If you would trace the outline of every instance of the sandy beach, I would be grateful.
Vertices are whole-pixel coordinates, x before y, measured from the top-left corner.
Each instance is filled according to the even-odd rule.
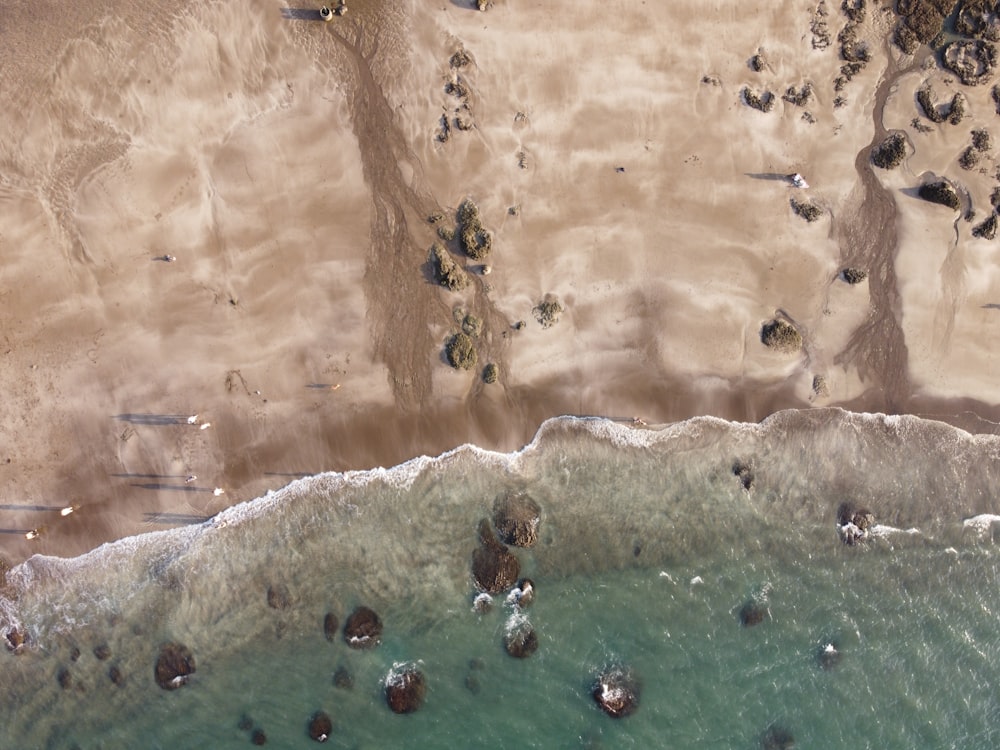
[[[483,13],[464,0],[349,0],[349,12],[324,24],[315,4],[270,2],[52,4],[15,0],[5,6],[0,121],[0,353],[0,554],[11,565],[36,552],[70,557],[125,535],[195,522],[310,473],[388,466],[467,443],[507,452],[528,442],[544,419],[562,414],[595,415],[656,425],[705,414],[755,422],[782,408],[832,407],[925,415],[978,432],[995,432],[1000,415],[1000,244],[971,232],[992,213],[991,193],[1000,183],[996,135],[968,170],[959,163],[974,130],[997,131],[992,84],[964,85],[923,46],[908,55],[888,43],[898,19],[893,10],[869,1],[863,19],[852,21],[839,2],[699,0],[648,3],[494,0]],[[465,199],[474,200],[493,246],[485,260],[464,257],[457,237],[446,244],[467,285],[451,292],[436,282],[428,250],[456,226],[456,211]],[[479,321],[474,368],[451,368],[444,347],[470,314]],[[961,92],[967,110],[958,123],[931,121],[916,100],[926,86],[940,104]],[[929,173],[951,180],[966,203],[959,212],[916,195]],[[871,58],[836,89],[844,62],[838,36],[849,23]],[[891,132],[905,134],[906,157],[894,170],[871,167],[869,151]],[[803,344],[789,352],[763,346],[761,327],[776,318],[794,325]],[[563,312],[550,327],[537,319],[541,302],[557,301]],[[792,202],[818,208],[814,222],[796,214]],[[868,274],[859,284],[843,280],[845,267]],[[786,175],[799,172],[810,187],[794,189]],[[772,92],[769,112],[747,103]],[[489,363],[497,364],[497,383],[482,379]]]

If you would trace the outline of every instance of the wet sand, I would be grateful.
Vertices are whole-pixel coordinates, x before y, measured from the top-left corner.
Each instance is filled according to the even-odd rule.
[[[15,1],[5,13],[0,168],[3,364],[0,370],[0,555],[14,563],[35,552],[72,556],[124,535],[198,520],[305,474],[385,466],[466,443],[507,451],[527,443],[544,418],[567,413],[659,424],[705,414],[754,422],[780,409],[831,406],[935,417],[974,431],[993,432],[1000,415],[997,243],[969,234],[988,212],[997,167],[992,149],[973,172],[956,164],[974,128],[991,128],[996,117],[989,86],[963,87],[951,74],[888,47],[892,13],[872,8],[859,30],[874,58],[839,93],[837,35],[848,21],[837,4],[789,0],[768,4],[681,2],[603,10],[564,0],[542,4],[498,0],[483,14],[456,0],[432,3],[352,0],[346,16],[323,24],[316,9],[269,2],[192,4],[111,2],[59,6]],[[448,227],[465,197],[474,199],[493,238],[489,276],[451,244],[452,257],[469,271],[467,289],[450,293],[434,283],[427,260],[439,212]],[[974,223],[913,196],[928,170],[961,183],[978,212]],[[472,371],[449,368],[442,349],[466,312],[484,321]],[[961,89],[970,115],[957,126],[921,118],[914,92],[929,82],[939,99]],[[891,130],[905,131],[911,147],[907,160],[892,172],[871,167],[868,150]],[[800,352],[778,353],[761,345],[760,326],[777,315],[793,322],[805,339]],[[532,311],[547,296],[565,308],[556,325],[542,327]],[[777,95],[769,113],[745,105],[743,88]],[[794,215],[790,199],[811,201],[823,211],[815,223]],[[837,276],[846,265],[867,270],[870,278],[852,287]],[[780,97],[808,82],[815,93],[802,107]],[[499,382],[484,384],[480,371],[490,361],[499,367]],[[810,189],[794,190],[783,176],[804,173]],[[760,49],[766,65],[758,72],[748,62]]]

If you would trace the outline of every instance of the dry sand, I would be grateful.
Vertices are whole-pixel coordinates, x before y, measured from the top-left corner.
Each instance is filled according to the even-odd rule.
[[[993,151],[983,158],[984,172],[963,172],[955,162],[975,127],[991,127],[996,117],[988,87],[964,88],[946,73],[886,48],[892,13],[872,7],[861,30],[875,59],[836,96],[837,34],[847,21],[836,2],[820,17],[814,0],[623,2],[497,0],[485,14],[458,0],[351,0],[348,15],[324,25],[315,9],[270,2],[48,4],[21,0],[5,5],[0,76],[0,223],[2,346],[0,429],[0,552],[11,562],[36,552],[71,556],[120,536],[197,520],[305,474],[392,464],[469,442],[505,451],[521,446],[550,415],[584,414],[661,423],[703,414],[756,421],[781,408],[819,405],[926,414],[986,432],[999,417],[997,242],[971,238],[970,224],[911,195],[925,170],[963,181],[982,219],[996,181]],[[452,294],[432,283],[425,260],[436,231],[426,217],[442,210],[448,224],[466,196],[474,198],[494,239],[490,276],[471,274],[467,290]],[[466,311],[484,319],[479,361],[499,364],[500,383],[485,386],[479,371],[455,371],[443,361],[443,344]],[[938,97],[961,88],[970,99],[970,119],[916,131],[914,91],[930,78]],[[870,169],[866,150],[885,128],[905,130],[916,151],[894,172]],[[761,345],[760,326],[778,314],[788,317],[805,336],[802,352],[779,354]],[[816,92],[804,108],[779,99],[767,114],[745,106],[742,87],[781,93],[807,82]],[[543,329],[531,312],[549,294],[566,309],[557,325]],[[791,212],[790,198],[815,201],[824,214],[811,224]],[[836,277],[847,263],[871,271],[868,281],[851,287]],[[803,172],[812,188],[795,191],[781,175]],[[827,23],[831,46],[816,49],[815,23]],[[760,48],[768,64],[758,73],[747,62]],[[459,49],[471,58],[465,67],[448,62]]]

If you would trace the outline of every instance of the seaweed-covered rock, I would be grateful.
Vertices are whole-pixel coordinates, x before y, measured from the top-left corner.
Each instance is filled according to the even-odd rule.
[[[817,221],[823,213],[821,208],[812,201],[799,201],[792,197],[790,204],[794,213],[807,221],[811,223]]]
[[[492,384],[497,382],[499,378],[499,366],[495,363],[488,363],[483,371],[482,376],[484,383],[488,384]]]
[[[813,93],[813,85],[807,82],[797,89],[793,86],[790,86],[782,97],[783,100],[797,106],[805,106],[811,100]]]
[[[385,695],[388,706],[394,713],[405,714],[414,712],[420,708],[425,698],[426,692],[426,683],[423,673],[412,665],[400,670],[394,669],[390,671],[385,680]]]
[[[775,319],[763,324],[761,331],[761,340],[764,345],[780,352],[789,353],[801,349],[803,341],[800,333],[793,325],[782,319]]]
[[[333,726],[331,717],[323,711],[317,711],[311,718],[309,722],[307,731],[310,738],[318,742],[326,742],[329,738],[332,732]]]
[[[840,274],[841,278],[848,284],[855,285],[864,281],[867,277],[867,272],[861,269],[851,267],[847,267],[842,270]]]
[[[759,51],[754,55],[752,56],[748,62],[748,66],[755,72],[761,72],[766,68],[767,64],[763,51]]]
[[[815,396],[820,397],[826,397],[830,395],[829,385],[825,376],[821,374],[817,374],[813,377],[812,386],[812,390]]]
[[[541,508],[535,500],[525,493],[506,493],[496,498],[493,509],[493,520],[502,541],[507,544],[520,547],[532,547],[537,541],[538,533],[541,517]]]
[[[907,147],[905,135],[901,132],[897,131],[890,134],[879,144],[872,149],[871,156],[872,163],[880,168],[889,170],[899,166],[905,158],[907,153]]]
[[[978,166],[980,159],[980,152],[975,149],[971,146],[967,146],[958,157],[958,162],[960,167],[966,170],[971,170]]]
[[[457,218],[460,231],[460,237],[463,250],[469,257],[475,260],[483,260],[492,250],[492,233],[485,229],[482,222],[478,206],[470,199],[466,199],[459,208]]]
[[[965,116],[967,107],[966,99],[961,92],[956,92],[948,103],[941,105],[936,104],[933,97],[933,91],[929,85],[925,85],[918,90],[916,94],[917,103],[927,118],[933,122],[938,124],[946,122],[955,125],[959,124]]]
[[[29,640],[26,631],[17,627],[11,627],[5,633],[5,643],[9,651],[17,653],[21,653]]]
[[[991,213],[984,221],[972,228],[972,235],[979,238],[990,240],[995,239],[997,233],[998,223],[997,214]]]
[[[741,92],[742,99],[746,105],[752,108],[765,113],[769,112],[773,110],[776,98],[774,94],[770,91],[765,91],[759,95],[748,87],[744,87]]]
[[[379,616],[371,609],[365,606],[358,606],[345,621],[343,634],[345,642],[354,649],[369,649],[378,646],[381,641],[381,637],[383,630],[383,624]]]
[[[467,370],[474,368],[477,364],[478,356],[471,337],[464,332],[460,331],[452,336],[446,344],[445,351],[448,362],[453,368]]]
[[[990,132],[984,128],[980,128],[978,129],[974,129],[971,134],[972,138],[972,147],[980,152],[986,152],[992,149],[992,138]]]
[[[991,41],[1000,41],[1000,14],[995,0],[962,0],[955,21],[955,31],[964,36]]]
[[[466,287],[469,279],[465,273],[451,257],[446,248],[440,243],[435,242],[431,247],[429,260],[436,280],[441,285],[452,291],[457,291]]]
[[[940,180],[921,185],[918,191],[919,197],[929,202],[946,206],[954,210],[959,210],[961,206],[961,202],[957,192],[947,181]]]
[[[867,509],[858,507],[851,503],[844,502],[839,506],[837,516],[837,524],[838,532],[843,543],[849,546],[868,539],[875,524],[875,515]]]
[[[555,297],[547,296],[533,308],[532,313],[536,319],[543,328],[550,328],[558,322],[564,310],[560,302]]]
[[[479,547],[473,552],[472,568],[473,576],[477,586],[486,593],[495,594],[508,590],[519,578],[520,564],[517,558],[510,552],[508,547],[500,542],[495,536],[488,520],[484,519],[479,523]]]
[[[187,683],[188,677],[196,671],[195,660],[190,650],[185,645],[173,642],[169,642],[161,646],[160,652],[155,666],[154,675],[156,682],[162,689],[169,690],[177,689]]]
[[[992,42],[977,39],[953,41],[945,49],[942,58],[943,65],[960,77],[963,84],[972,86],[985,83],[993,76],[997,63],[997,48]]]
[[[96,646],[93,650],[94,656],[101,661],[105,661],[111,657],[112,653],[110,648],[105,642]]]
[[[612,718],[624,718],[635,712],[639,706],[641,687],[640,681],[635,673],[631,668],[620,666],[613,666],[604,670],[597,676],[591,691],[592,696],[599,707]]]
[[[909,53],[915,50],[918,43],[928,44],[941,32],[946,18],[952,11],[956,4],[956,0],[899,0],[896,4],[896,9],[900,16],[900,25],[896,29],[895,41],[903,51]],[[901,44],[902,38],[915,40],[905,47]],[[905,33],[900,29],[905,28]]]
[[[509,655],[516,658],[527,658],[538,650],[539,643],[537,633],[528,619],[522,615],[516,613],[507,622],[504,634],[504,647]]]

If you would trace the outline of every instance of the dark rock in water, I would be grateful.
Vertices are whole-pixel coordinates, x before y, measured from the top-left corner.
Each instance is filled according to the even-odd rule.
[[[829,642],[822,645],[817,652],[817,662],[822,669],[827,670],[832,670],[839,664],[841,657],[841,653],[834,643]]]
[[[754,483],[754,475],[750,465],[740,460],[734,462],[732,469],[734,475],[739,478],[741,484],[744,490],[749,491],[753,489]]]
[[[765,620],[768,615],[768,609],[765,603],[755,600],[750,600],[743,605],[739,612],[739,619],[742,626],[747,627],[751,627],[759,624]]]
[[[850,503],[843,503],[838,509],[838,532],[844,544],[853,545],[870,537],[872,528],[875,524],[875,515],[867,509],[857,507]]]
[[[16,653],[20,653],[29,641],[27,633],[15,627],[8,630],[5,634],[7,649]]]
[[[385,691],[387,704],[393,712],[398,714],[411,713],[419,709],[423,702],[426,692],[426,685],[424,675],[415,667],[410,667],[400,672],[391,673],[386,680],[386,687]]]
[[[614,718],[623,718],[632,714],[638,707],[641,688],[638,678],[630,668],[616,666],[605,670],[596,679],[592,689],[592,696],[601,709],[610,716]]]
[[[353,648],[360,649],[367,649],[376,647],[380,643],[383,626],[381,619],[373,610],[364,606],[359,606],[350,615],[344,625],[344,638],[347,644]]]
[[[494,504],[494,523],[501,539],[504,543],[519,547],[532,547],[537,541],[541,516],[541,508],[535,500],[526,494],[522,493],[512,493],[503,495],[497,498]]]
[[[70,651],[70,660],[75,663],[79,658],[81,654],[80,648],[73,646]]]
[[[61,688],[66,689],[70,688],[73,683],[72,676],[68,668],[62,667],[57,671],[57,681]]]
[[[784,728],[779,726],[772,725],[761,735],[761,744],[762,750],[791,750],[795,745],[794,737],[791,732]]]
[[[329,612],[325,615],[323,625],[325,637],[329,641],[335,640],[339,626],[339,619],[333,612]]]
[[[509,655],[516,658],[526,658],[538,650],[539,643],[537,634],[530,622],[526,618],[516,616],[508,624],[504,637],[504,646]]]
[[[332,733],[332,721],[329,715],[322,711],[317,711],[312,717],[308,726],[308,733],[311,739],[321,742],[327,741]]]
[[[93,652],[95,656],[98,660],[104,661],[110,658],[111,654],[111,648],[106,644],[100,644],[94,648]]]
[[[469,660],[468,665],[469,669],[478,671],[485,669],[486,663],[484,659],[480,657],[476,657]]]
[[[260,746],[266,744],[267,740],[266,734],[263,730],[259,728],[254,728],[251,734],[251,741],[253,745]]]
[[[242,715],[238,724],[238,728],[242,731],[249,731],[253,729],[255,723],[253,719],[247,714]]]
[[[176,689],[186,684],[189,675],[195,672],[195,660],[190,650],[184,645],[172,642],[162,645],[155,667],[154,674],[157,685],[166,690]]]
[[[464,684],[468,691],[475,695],[479,694],[481,689],[481,685],[478,678],[474,674],[470,674],[465,677]]]
[[[960,199],[955,189],[948,183],[944,180],[921,185],[918,191],[919,197],[929,202],[943,205],[955,210],[959,210],[961,203]]]
[[[120,668],[116,665],[112,665],[108,671],[108,676],[112,683],[120,687],[124,686],[125,682],[125,677]]]
[[[267,592],[267,602],[269,607],[279,610],[284,610],[289,608],[292,602],[288,588],[283,584],[276,584],[268,587]]]
[[[522,609],[529,607],[534,600],[535,592],[535,587],[533,581],[527,578],[523,578],[518,581],[516,586],[509,594],[507,601]]]
[[[483,519],[480,523],[479,529],[480,545],[473,554],[472,568],[475,581],[478,587],[487,593],[496,594],[511,588],[518,579],[520,568],[519,562],[506,546],[496,539],[487,520]]]
[[[333,677],[333,684],[337,687],[343,689],[352,689],[354,684],[353,676],[347,668],[342,665],[335,670]]]

